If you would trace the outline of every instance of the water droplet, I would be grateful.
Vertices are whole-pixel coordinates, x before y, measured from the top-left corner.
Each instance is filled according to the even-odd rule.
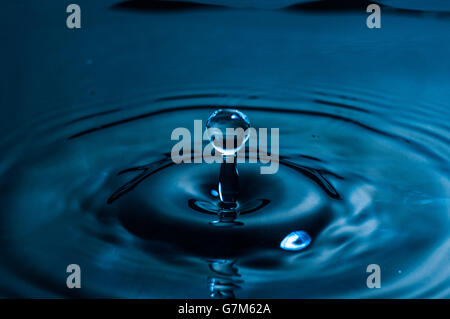
[[[280,244],[280,247],[285,250],[293,251],[297,251],[301,250],[305,248],[310,244],[311,240],[311,238],[306,232],[302,231],[296,231],[289,234],[284,238]]]
[[[219,109],[212,113],[208,119],[206,124],[208,137],[215,149],[224,155],[233,155],[241,149],[245,144],[249,137],[250,122],[245,114],[235,109]]]

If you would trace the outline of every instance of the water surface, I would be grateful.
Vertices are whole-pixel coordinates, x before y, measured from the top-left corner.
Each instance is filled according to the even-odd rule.
[[[23,40],[14,42],[11,52],[4,52],[4,60],[16,56],[4,73],[11,75],[1,100],[8,115],[1,120],[3,124],[0,196],[0,296],[9,297],[207,298],[211,297],[264,298],[449,298],[449,124],[449,35],[450,19],[420,11],[417,15],[386,9],[381,30],[368,30],[365,25],[366,12],[292,9],[263,10],[207,7],[172,10],[130,10],[115,6],[118,0],[95,3],[81,2],[86,17],[79,33],[56,27],[59,9],[50,4],[28,7],[23,14],[31,19],[15,31]],[[194,209],[188,203],[193,199],[215,204],[219,164],[173,164],[170,159],[172,129],[179,127],[193,128],[194,119],[205,119],[219,107],[236,107],[247,114],[253,127],[280,127],[280,169],[276,175],[259,175],[260,164],[240,164],[240,203],[263,199],[264,207],[239,217],[242,227],[219,228],[209,225],[214,216]],[[302,229],[312,237],[310,245],[299,251],[284,251],[279,244],[288,234]],[[66,286],[66,266],[75,262],[82,268],[82,290],[69,290]],[[366,266],[379,263],[382,271],[382,289],[366,288]],[[42,13],[49,18],[36,25]]]

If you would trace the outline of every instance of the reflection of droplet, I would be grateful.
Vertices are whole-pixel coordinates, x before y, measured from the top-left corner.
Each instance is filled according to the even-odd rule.
[[[243,282],[239,277],[241,277],[235,264],[236,260],[213,260],[209,262],[209,266],[210,270],[214,272],[214,275],[208,278],[209,283],[210,295],[211,298],[229,299],[235,299],[234,290],[242,288],[238,285]]]
[[[311,240],[311,238],[306,232],[302,231],[296,231],[289,234],[284,238],[280,244],[280,247],[285,250],[296,251],[297,251],[301,250],[305,248],[310,244]]]
[[[212,113],[208,119],[206,124],[208,136],[214,148],[222,154],[225,155],[233,155],[242,148],[249,137],[250,122],[245,114],[235,109],[219,109]]]

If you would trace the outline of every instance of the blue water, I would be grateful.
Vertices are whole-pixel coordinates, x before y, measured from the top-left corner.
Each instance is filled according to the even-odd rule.
[[[65,4],[55,1],[15,1],[2,5],[2,76],[1,89],[2,124],[0,174],[0,297],[247,298],[446,298],[450,296],[449,146],[450,92],[450,9],[446,1],[382,1],[382,29],[367,29],[365,8],[353,4],[339,9],[333,1],[305,5],[292,1],[207,1],[211,6],[114,1],[77,1],[82,9],[82,30],[67,30]],[[245,213],[239,216],[240,226],[220,228],[210,225],[216,216],[202,212],[198,205],[210,210],[217,206],[218,164],[173,164],[170,159],[171,131],[178,127],[193,128],[194,119],[206,120],[219,107],[235,107],[247,115],[253,127],[280,127],[280,170],[274,175],[260,175],[260,164],[239,164],[240,184],[239,200]],[[301,230],[312,238],[308,246],[296,251],[285,251],[279,245],[290,233]],[[82,269],[82,289],[66,288],[66,266],[75,263]],[[381,265],[381,288],[369,289],[366,285],[368,264]]]

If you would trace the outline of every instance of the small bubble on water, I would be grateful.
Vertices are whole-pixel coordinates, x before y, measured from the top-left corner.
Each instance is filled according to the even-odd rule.
[[[301,250],[305,248],[309,245],[311,241],[311,237],[304,231],[296,231],[289,234],[281,241],[280,246],[282,249],[292,251],[297,251]]]
[[[210,194],[214,197],[218,197],[219,195],[220,194],[216,191],[218,190],[212,189],[210,192]]]
[[[249,137],[250,122],[245,114],[235,109],[220,109],[213,112],[207,121],[206,126],[208,130],[208,136],[210,141],[215,149],[224,155],[233,155],[241,149],[245,144]]]

